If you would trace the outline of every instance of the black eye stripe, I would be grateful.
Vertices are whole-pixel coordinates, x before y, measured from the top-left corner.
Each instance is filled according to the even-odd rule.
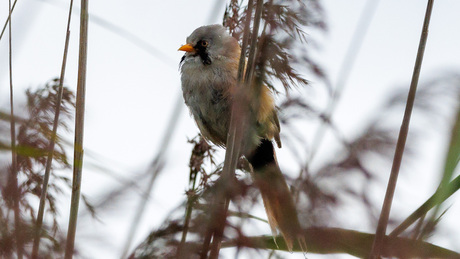
[[[199,52],[200,58],[201,58],[204,65],[210,65],[212,63],[210,58],[207,52],[205,51],[203,52]]]
[[[207,48],[206,47],[209,45],[208,41],[204,40],[200,40],[196,43],[195,48],[199,50],[203,50]]]
[[[204,65],[209,65],[211,64],[211,60],[207,52],[207,46],[209,45],[208,41],[204,40],[199,40],[196,44],[194,48],[197,50],[197,53],[201,58]]]

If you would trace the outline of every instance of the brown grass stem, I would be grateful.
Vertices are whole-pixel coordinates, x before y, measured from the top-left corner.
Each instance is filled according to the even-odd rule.
[[[70,28],[73,0],[70,0],[70,4],[67,25],[65,43],[63,56],[60,76],[58,94],[56,102],[55,113],[53,124],[53,129],[50,142],[48,149],[48,153],[43,181],[42,190],[40,198],[39,208],[36,225],[36,232],[35,234],[32,252],[32,259],[37,258],[38,254],[39,246],[41,235],[47,192],[51,169],[55,146],[55,142],[57,137],[57,130],[59,123],[59,118],[60,112],[63,93],[63,85],[65,74],[65,70],[67,61],[67,57],[70,35]]]
[[[81,0],[80,28],[79,55],[77,91],[76,104],[75,129],[74,152],[72,192],[69,222],[65,253],[65,259],[70,259],[73,257],[79,204],[81,191],[82,169],[84,152],[83,145],[84,123],[85,101],[86,83],[87,61],[88,33],[88,0]]]
[[[375,234],[361,232],[340,228],[312,227],[304,230],[303,235],[308,245],[309,253],[329,255],[328,258],[336,258],[337,254],[348,254],[358,258],[364,258],[369,254]],[[410,238],[400,237],[391,238],[386,236],[384,239],[384,244],[382,252],[382,256],[386,258],[445,258],[456,259],[460,258],[460,254],[454,251],[437,246],[427,242],[415,240]],[[246,238],[244,243],[238,240],[231,240],[223,242],[222,247],[227,248],[232,247],[236,248],[249,247],[267,251],[272,250],[287,251],[287,247],[281,235],[276,238],[276,244],[272,236],[252,236]],[[293,251],[298,252],[302,251],[300,246],[295,243]]]
[[[419,78],[426,44],[428,35],[428,30],[433,4],[433,0],[428,0],[427,8],[424,21],[414,68],[412,77],[404,115],[401,127],[399,134],[389,180],[378,224],[374,241],[370,255],[370,258],[379,258],[380,256],[387,227],[392,203],[396,187],[398,177],[403,156],[407,137],[408,134],[410,121],[415,99],[418,82]]]

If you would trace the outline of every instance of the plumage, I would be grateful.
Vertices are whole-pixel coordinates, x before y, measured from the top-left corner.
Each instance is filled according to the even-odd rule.
[[[237,91],[237,74],[241,49],[237,40],[229,35],[222,25],[210,25],[197,28],[186,40],[186,44],[178,49],[186,52],[180,63],[183,97],[204,138],[219,146],[225,147],[230,123],[231,104]],[[261,192],[271,228],[275,235],[277,227],[285,238],[288,248],[292,249],[294,241],[298,240],[301,247],[305,244],[301,241],[301,230],[292,196],[277,163],[272,140],[274,139],[280,149],[281,145],[280,136],[280,126],[277,115],[277,111],[271,91],[265,85],[256,96],[247,96],[250,101],[250,108],[255,115],[256,119],[254,143],[251,143],[252,148],[244,154],[252,166],[254,182]]]

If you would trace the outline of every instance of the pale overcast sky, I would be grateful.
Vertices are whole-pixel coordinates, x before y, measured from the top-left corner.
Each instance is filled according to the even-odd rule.
[[[214,1],[197,0],[191,1],[156,1],[138,0],[130,1],[112,0],[108,1],[90,1],[89,8],[91,15],[89,29],[87,90],[86,95],[85,149],[104,158],[101,163],[128,179],[130,174],[143,172],[156,153],[173,107],[180,93],[180,78],[178,63],[183,53],[176,51],[195,28],[210,23],[221,23],[224,3],[214,10]],[[341,101],[334,116],[335,122],[347,137],[353,136],[353,128],[369,117],[393,88],[408,88],[413,68],[427,1],[413,0],[386,0],[379,3]],[[17,104],[23,99],[23,91],[29,87],[36,87],[59,75],[61,63],[67,17],[68,0],[19,0],[12,19],[13,33],[13,79]],[[195,136],[198,130],[183,105],[180,119],[167,154],[167,163],[162,174],[154,185],[153,195],[133,244],[138,244],[148,233],[162,222],[170,210],[179,204],[188,185],[188,163],[191,147],[186,140]],[[460,71],[460,1],[456,0],[435,1],[420,82],[434,78],[444,71]],[[324,68],[334,84],[340,66],[366,0],[323,1],[329,29],[327,33],[308,32],[314,40],[314,56]],[[128,208],[111,217],[100,216],[101,221],[86,221],[77,227],[77,247],[83,249],[88,258],[116,258],[120,255],[137,200],[125,201]],[[418,172],[401,177],[400,184],[407,187],[396,193],[394,209],[406,216],[427,199],[416,195],[432,193],[439,180],[432,170],[439,170],[444,154],[442,138],[435,134],[425,164],[410,165]],[[71,89],[76,89],[79,27],[79,15],[72,16],[71,41],[65,82]],[[83,171],[83,192],[94,198],[112,184],[113,180],[89,168]],[[0,43],[0,107],[8,106],[8,38],[6,34]],[[151,45],[155,50],[148,51],[101,25],[101,18]],[[290,153],[286,150],[279,150],[279,162],[287,174],[296,172],[296,163],[290,163]],[[453,201],[451,208],[445,218],[446,226],[460,216],[460,206]],[[440,239],[437,244],[456,250],[460,250],[460,238],[453,241]],[[374,231],[360,225],[359,219],[350,218],[345,227],[366,231]],[[62,228],[67,228],[68,200],[62,199]],[[3,0],[0,4],[0,22],[5,21],[8,11],[8,2]],[[307,258],[337,258],[334,256],[318,256],[309,254]],[[380,203],[384,198],[379,188],[376,200]],[[312,81],[312,87],[321,88],[322,82]],[[105,241],[91,239],[96,232]],[[288,258],[305,258],[300,254],[292,254]],[[260,234],[270,234],[267,226]],[[79,8],[80,2],[76,1],[73,9]],[[416,185],[412,186],[414,177],[418,179]],[[460,237],[460,227],[455,231]],[[350,209],[343,211],[350,214]],[[260,216],[265,217],[262,210]]]

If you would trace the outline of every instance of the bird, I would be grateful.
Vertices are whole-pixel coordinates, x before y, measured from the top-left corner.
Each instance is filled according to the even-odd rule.
[[[232,104],[238,93],[238,71],[241,48],[237,39],[231,36],[222,25],[215,24],[198,27],[186,39],[186,43],[177,50],[186,52],[180,61],[181,83],[184,100],[202,135],[206,140],[225,148],[230,125]],[[253,112],[255,120],[253,134],[250,138],[247,148],[243,153],[252,168],[254,185],[259,188],[273,236],[280,230],[287,247],[291,252],[294,244],[297,241],[302,250],[306,251],[306,246],[302,234],[293,197],[277,162],[273,141],[281,148],[280,131],[280,125],[272,91],[263,84],[258,95],[251,97],[248,112]]]

